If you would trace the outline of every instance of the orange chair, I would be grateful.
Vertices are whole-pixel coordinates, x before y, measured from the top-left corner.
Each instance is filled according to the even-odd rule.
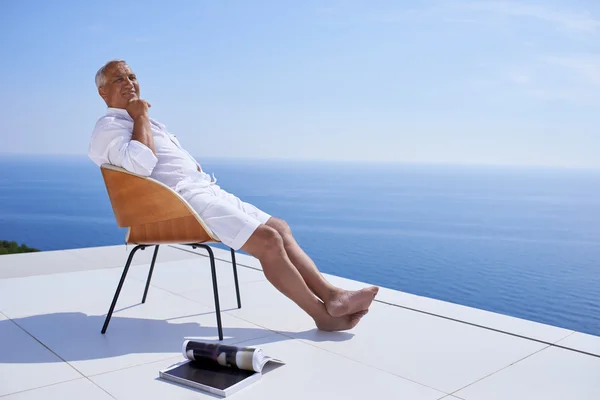
[[[203,248],[208,252],[210,259],[219,341],[223,339],[216,271],[214,254],[211,248],[204,243],[220,241],[189,204],[178,193],[157,180],[132,173],[122,168],[107,164],[102,164],[101,171],[117,223],[120,228],[127,227],[126,243],[137,245],[131,250],[101,332],[105,334],[133,257],[137,250],[151,246],[155,248],[142,300],[145,303],[160,244],[176,244],[187,245],[193,248]],[[241,303],[236,263],[234,250],[230,248],[232,261],[238,308],[241,308]]]

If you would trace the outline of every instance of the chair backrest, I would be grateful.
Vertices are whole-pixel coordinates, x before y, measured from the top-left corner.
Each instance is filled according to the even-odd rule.
[[[166,185],[152,178],[138,175],[119,167],[104,163],[101,167],[102,174],[117,224],[120,228],[148,225],[162,222],[186,219],[189,223],[190,218],[194,218],[206,233],[209,238],[216,241],[216,236],[205,224],[189,204],[176,192]]]

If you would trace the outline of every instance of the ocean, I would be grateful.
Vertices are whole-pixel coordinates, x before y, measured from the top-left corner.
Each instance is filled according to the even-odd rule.
[[[323,272],[420,295],[593,334],[600,335],[600,172],[568,169],[410,165],[375,163],[312,162],[199,159],[207,172],[214,173],[220,186],[289,223],[298,241]],[[0,156],[0,240],[12,240],[43,250],[51,250],[122,244],[126,230],[117,228],[99,169],[85,157],[28,157]]]

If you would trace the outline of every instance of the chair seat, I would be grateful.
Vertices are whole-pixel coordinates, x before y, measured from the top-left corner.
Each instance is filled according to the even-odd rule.
[[[215,241],[197,221],[193,215],[162,221],[147,223],[142,225],[130,226],[126,238],[126,243],[131,244],[166,244],[189,243],[203,243]]]

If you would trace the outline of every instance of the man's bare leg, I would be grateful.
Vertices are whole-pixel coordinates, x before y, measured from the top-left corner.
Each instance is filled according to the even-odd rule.
[[[367,310],[339,317],[333,317],[327,311],[324,304],[315,297],[298,271],[287,256],[281,235],[274,229],[261,224],[242,248],[246,252],[257,258],[261,263],[266,278],[282,293],[293,301],[313,318],[318,328],[327,331],[338,331],[350,329],[357,325],[360,319],[366,314]]]
[[[344,290],[336,287],[329,283],[322,275],[312,260],[301,248],[293,236],[291,230],[285,221],[273,217],[265,224],[275,229],[283,237],[285,251],[290,260],[302,276],[307,285],[315,295],[319,297],[324,303],[329,314],[335,317],[352,314],[364,310],[368,309],[378,292],[379,288],[374,286],[355,291]]]

